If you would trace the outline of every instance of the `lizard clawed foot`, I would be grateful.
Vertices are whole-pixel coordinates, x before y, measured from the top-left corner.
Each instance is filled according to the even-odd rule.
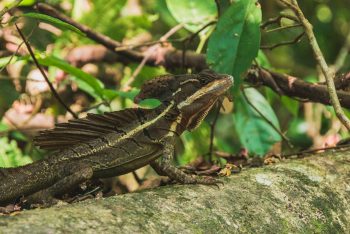
[[[223,184],[223,182],[219,180],[209,176],[200,176],[186,173],[180,169],[170,164],[154,163],[157,165],[152,165],[152,166],[157,168],[157,172],[167,176],[171,179],[176,181],[182,184],[199,184],[210,185],[214,185],[218,186],[219,184]]]

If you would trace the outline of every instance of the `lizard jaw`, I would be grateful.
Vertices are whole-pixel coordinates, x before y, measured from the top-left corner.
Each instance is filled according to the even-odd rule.
[[[206,102],[216,101],[216,99],[227,91],[233,84],[233,77],[229,75],[220,75],[223,77],[221,78],[213,81],[208,84],[200,89],[190,96],[185,100],[181,102],[177,105],[178,109],[180,110],[190,105],[191,105],[197,101],[202,102],[206,99]]]

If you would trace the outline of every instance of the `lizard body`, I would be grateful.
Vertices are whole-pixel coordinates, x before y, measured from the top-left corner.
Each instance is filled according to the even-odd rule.
[[[174,151],[175,138],[181,135],[183,131],[193,129],[199,125],[218,98],[233,84],[232,76],[215,74],[209,70],[196,75],[174,76],[163,76],[146,82],[142,88],[140,94],[134,99],[137,101],[148,98],[158,98],[163,104],[153,109],[132,108],[100,115],[90,113],[86,118],[74,120],[67,123],[59,124],[53,129],[44,131],[35,138],[35,143],[43,149],[57,150],[48,158],[17,168],[0,168],[0,205],[12,202],[23,196],[32,196],[36,199],[43,200],[47,198],[56,197],[67,192],[81,183],[93,178],[100,178],[121,175],[135,170],[150,163],[156,168],[157,172],[167,175],[171,178],[183,183],[191,183],[214,184],[216,180],[209,178],[191,176],[186,174],[170,164]],[[155,160],[163,156],[160,160]]]

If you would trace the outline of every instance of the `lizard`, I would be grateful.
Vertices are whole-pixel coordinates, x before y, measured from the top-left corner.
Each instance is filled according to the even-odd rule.
[[[55,128],[42,131],[34,139],[34,143],[41,148],[54,151],[49,157],[30,164],[15,168],[0,168],[0,206],[16,202],[20,198],[31,198],[38,203],[57,203],[57,197],[64,194],[80,184],[94,178],[104,178],[126,174],[151,163],[155,167],[157,172],[163,174],[180,183],[187,184],[215,184],[219,181],[211,177],[203,177],[187,174],[171,164],[174,152],[175,140],[186,130],[193,130],[199,125],[219,98],[233,85],[233,77],[225,74],[218,74],[210,70],[205,70],[197,74],[177,75],[164,75],[145,82],[141,88],[140,92],[135,98],[135,103],[148,98],[158,98],[162,103],[153,109],[137,108],[132,108],[101,114],[89,114],[84,118],[71,120],[66,123],[56,124]]]

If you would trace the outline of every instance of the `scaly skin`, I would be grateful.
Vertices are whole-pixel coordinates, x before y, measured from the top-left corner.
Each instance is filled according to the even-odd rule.
[[[47,149],[54,149],[58,151],[46,159],[18,168],[0,169],[0,205],[6,204],[24,196],[33,202],[47,202],[58,196],[67,192],[81,183],[92,178],[100,178],[121,175],[135,170],[150,163],[160,172],[181,183],[190,183],[213,184],[218,183],[216,179],[188,175],[171,165],[174,149],[175,140],[186,130],[191,130],[198,126],[218,99],[233,83],[232,77],[206,71],[196,75],[191,75],[172,77],[161,77],[150,81],[143,86],[137,100],[148,98],[157,98],[163,102],[159,107],[150,110],[137,108],[108,113],[101,115],[90,115],[86,118],[59,125],[54,129],[45,131],[35,139],[38,146]],[[151,86],[156,86],[160,84],[156,89],[152,90]],[[161,160],[155,160],[162,156]]]

